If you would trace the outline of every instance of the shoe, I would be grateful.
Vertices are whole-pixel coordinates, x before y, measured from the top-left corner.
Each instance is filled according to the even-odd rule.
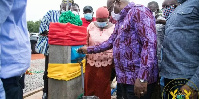
[[[47,99],[47,93],[43,93],[42,98],[43,99]]]

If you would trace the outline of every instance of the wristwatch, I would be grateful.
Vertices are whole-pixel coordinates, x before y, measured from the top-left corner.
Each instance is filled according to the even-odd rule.
[[[146,83],[147,81],[148,80],[140,79],[139,79],[141,83]]]

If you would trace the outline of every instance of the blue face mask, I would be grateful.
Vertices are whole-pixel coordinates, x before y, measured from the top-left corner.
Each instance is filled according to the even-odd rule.
[[[84,18],[87,20],[92,20],[92,13],[86,13],[85,15],[84,13]]]
[[[103,28],[107,26],[108,25],[107,22],[97,22],[97,25],[101,28]]]

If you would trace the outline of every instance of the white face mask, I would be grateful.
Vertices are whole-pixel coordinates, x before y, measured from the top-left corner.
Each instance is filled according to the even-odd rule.
[[[114,9],[111,13],[112,18],[117,21],[120,19],[121,15],[119,14],[115,14],[114,11]]]
[[[153,14],[154,18],[156,15],[154,11]]]
[[[119,13],[117,14],[114,13],[114,9],[115,5],[114,3],[113,10],[111,13],[112,18],[117,21],[120,19],[121,15]]]
[[[78,15],[80,14],[76,11],[71,11],[73,14]]]
[[[62,9],[61,12],[61,14],[65,12],[66,12],[66,11]]]

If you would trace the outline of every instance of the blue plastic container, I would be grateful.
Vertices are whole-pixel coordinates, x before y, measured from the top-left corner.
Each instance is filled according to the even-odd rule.
[[[78,63],[78,59],[86,57],[85,56],[85,54],[78,53],[77,50],[83,46],[84,45],[79,45],[81,46],[71,46],[71,63]]]

